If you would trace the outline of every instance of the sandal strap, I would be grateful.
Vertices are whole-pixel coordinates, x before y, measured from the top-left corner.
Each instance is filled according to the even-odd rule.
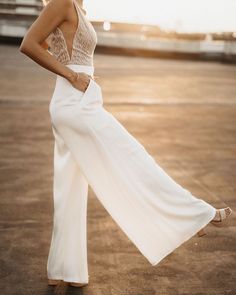
[[[232,211],[229,207],[221,209],[217,209],[217,211],[219,214],[220,220],[213,220],[210,222],[215,223],[220,223],[230,215],[231,215]],[[226,213],[227,208],[228,210],[230,210],[229,214]]]
[[[225,219],[226,217],[226,212],[225,207],[224,209],[220,209],[220,212],[219,210],[221,220]]]
[[[212,222],[217,223],[220,222],[218,223],[222,222],[222,220],[226,218],[226,216],[225,209],[217,209],[217,211],[219,214],[220,219],[219,220],[215,220]]]

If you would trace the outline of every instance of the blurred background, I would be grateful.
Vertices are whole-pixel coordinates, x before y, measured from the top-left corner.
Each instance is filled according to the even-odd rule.
[[[102,49],[111,52],[124,52],[133,54],[172,57],[190,57],[204,59],[212,59],[225,60],[235,62],[236,50],[236,20],[235,16],[236,4],[235,0],[200,0],[196,1],[180,0],[176,1],[172,0],[146,0],[145,2],[132,0],[107,1],[105,0],[93,1],[85,0],[84,7],[87,11],[87,16],[93,24],[98,34],[98,49]],[[38,15],[42,7],[42,0],[0,0],[0,32],[1,38],[22,38],[32,22]]]
[[[98,82],[101,86],[105,108],[115,116],[136,139],[140,141],[155,160],[172,178],[198,198],[202,198],[217,208],[229,206],[236,211],[236,48],[236,0],[148,0],[142,1],[126,0],[85,0],[84,8],[98,35],[98,42],[94,57],[95,75],[99,76]],[[89,187],[88,208],[88,256],[90,284],[81,290],[62,285],[57,288],[47,286],[46,262],[51,238],[53,219],[53,158],[54,140],[48,106],[54,90],[56,75],[43,68],[18,50],[24,34],[43,8],[41,0],[0,0],[0,214],[0,293],[4,295],[19,295],[78,294],[103,295],[236,295],[236,222],[234,213],[228,228],[220,229],[208,226],[207,235],[201,238],[193,237],[161,261],[156,267],[152,267],[127,238],[101,204],[93,191]]]

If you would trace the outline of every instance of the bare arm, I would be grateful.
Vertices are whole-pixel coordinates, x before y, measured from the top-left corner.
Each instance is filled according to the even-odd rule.
[[[42,44],[41,42],[41,46],[46,50],[50,47],[49,46],[47,42],[45,41],[44,40]]]
[[[19,49],[21,52],[28,56],[37,63],[43,67],[67,79],[71,82],[75,81],[78,75],[72,70],[58,61],[57,62],[56,58],[47,51],[45,40],[49,35],[58,25],[66,20],[72,4],[72,0],[52,0],[44,7],[39,16],[31,26],[24,37]]]

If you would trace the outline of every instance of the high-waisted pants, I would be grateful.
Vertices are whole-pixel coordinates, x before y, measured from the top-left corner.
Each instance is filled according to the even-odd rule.
[[[173,180],[157,163],[147,151],[124,127],[116,118],[103,107],[103,98],[101,88],[97,82],[91,78],[85,93],[73,87],[65,78],[57,75],[56,83],[53,95],[49,105],[53,133],[55,138],[54,153],[54,168],[53,191],[54,209],[53,230],[47,265],[48,279],[59,279],[70,282],[88,283],[89,279],[87,260],[87,239],[86,224],[88,184],[92,188],[98,199],[116,223],[150,263],[154,266],[175,249],[194,235],[214,218],[216,210],[213,206],[201,199],[196,197]],[[95,67],[82,65],[66,65],[73,70],[93,75]]]

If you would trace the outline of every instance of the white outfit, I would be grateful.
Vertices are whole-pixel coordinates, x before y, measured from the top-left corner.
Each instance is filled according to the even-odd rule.
[[[54,162],[54,224],[51,245],[47,264],[48,278],[83,283],[88,283],[87,246],[86,224],[88,183],[101,203],[117,224],[149,262],[154,266],[175,249],[194,235],[214,218],[216,209],[205,201],[194,196],[190,192],[179,185],[159,166],[151,155],[146,150],[124,127],[116,118],[103,107],[103,98],[101,88],[92,78],[85,93],[75,88],[64,78],[58,75],[54,92],[50,104],[50,112],[53,132],[55,137]],[[94,67],[86,65],[66,65],[77,72],[85,72],[93,76]]]

